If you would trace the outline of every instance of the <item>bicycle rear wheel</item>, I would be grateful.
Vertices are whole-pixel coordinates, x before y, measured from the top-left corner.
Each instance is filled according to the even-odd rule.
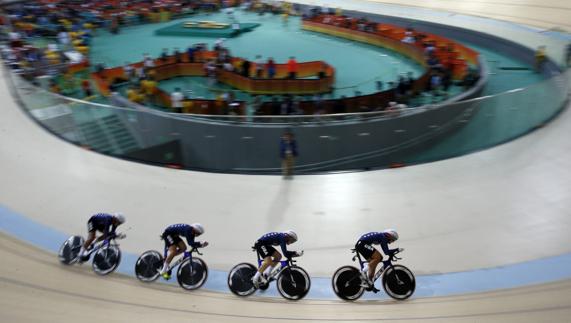
[[[136,277],[140,280],[144,282],[151,282],[156,280],[160,276],[159,271],[163,263],[163,257],[158,251],[150,250],[143,253],[138,259],[135,266],[135,271]]]
[[[414,275],[408,268],[401,265],[395,265],[386,269],[384,273],[383,272],[382,284],[385,291],[389,296],[397,300],[404,300],[410,297],[414,293],[416,285]]]
[[[244,297],[253,294],[256,290],[252,281],[252,279],[258,269],[254,265],[247,263],[241,263],[232,268],[233,269],[229,272],[228,279],[228,286],[231,291],[236,295]]]
[[[336,295],[342,299],[352,301],[359,299],[363,295],[365,288],[361,285],[362,281],[360,272],[357,268],[350,266],[343,266],[337,270],[334,274],[332,278],[332,286],[334,291]]]
[[[192,260],[189,258],[185,259],[179,267],[177,273],[177,278],[179,285],[183,288],[187,290],[192,290],[200,288],[205,282],[208,276],[208,269],[206,263],[201,259],[193,256]]]
[[[59,250],[58,255],[60,262],[66,265],[71,265],[77,262],[79,253],[84,243],[83,237],[79,236],[71,236],[63,243]]]
[[[121,253],[118,247],[114,245],[107,245],[109,246],[103,247],[96,251],[93,260],[92,266],[95,272],[100,275],[106,275],[114,271],[118,266],[120,262],[121,258]]]
[[[282,270],[277,279],[277,285],[279,293],[285,298],[289,300],[299,300],[306,296],[309,291],[311,283],[310,278],[306,271],[299,267],[295,266],[291,266],[286,268]]]

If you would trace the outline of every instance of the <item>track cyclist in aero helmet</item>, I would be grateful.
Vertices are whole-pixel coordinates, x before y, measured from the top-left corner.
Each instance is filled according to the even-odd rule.
[[[285,257],[290,258],[293,256],[299,256],[302,254],[295,251],[288,251],[286,245],[294,243],[298,240],[297,234],[291,230],[281,232],[273,232],[265,234],[257,240],[254,246],[261,259],[263,259],[262,263],[255,275],[253,276],[252,280],[257,289],[260,284],[264,284],[267,282],[267,278],[279,271],[281,263],[280,262],[282,255],[272,246],[280,246],[283,254]]]
[[[167,227],[162,234],[161,237],[164,241],[165,245],[165,251],[169,250],[163,265],[159,272],[166,280],[170,279],[170,269],[169,267],[170,263],[174,257],[182,253],[186,250],[187,246],[181,238],[181,236],[186,238],[189,246],[194,247],[204,247],[208,246],[208,241],[199,242],[195,242],[195,237],[199,236],[205,232],[204,227],[199,223],[194,223],[192,224],[174,224]]]
[[[126,220],[125,216],[121,213],[114,213],[110,214],[104,213],[99,213],[90,217],[87,223],[88,231],[88,235],[86,240],[79,253],[79,257],[82,261],[86,261],[86,251],[92,248],[93,241],[98,242],[111,237],[124,238],[125,234],[123,233],[117,236],[115,233],[117,227],[125,222]],[[96,231],[104,233],[96,240]]]
[[[398,240],[399,236],[397,232],[393,229],[388,229],[381,232],[370,232],[362,235],[356,243],[355,248],[368,262],[368,266],[361,269],[365,287],[371,287],[376,268],[383,258],[380,252],[372,246],[375,244],[380,245],[384,254],[390,257],[396,252],[398,252],[405,250],[401,248],[393,249],[389,249],[388,245]]]

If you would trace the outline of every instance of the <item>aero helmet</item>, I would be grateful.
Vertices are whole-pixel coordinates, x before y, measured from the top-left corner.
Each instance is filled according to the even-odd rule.
[[[118,213],[113,213],[114,218],[121,224],[123,224],[126,220],[125,216],[121,213],[117,212]]]
[[[389,239],[389,243],[393,242],[397,240],[398,240],[399,236],[395,229],[388,229],[383,231],[383,232]]]
[[[292,230],[288,230],[284,232],[283,233],[289,236],[293,241],[294,242],[296,242],[298,239],[298,237],[296,233]]]
[[[198,236],[204,233],[205,231],[203,225],[199,223],[195,223],[191,224],[191,226],[194,230],[196,236]]]

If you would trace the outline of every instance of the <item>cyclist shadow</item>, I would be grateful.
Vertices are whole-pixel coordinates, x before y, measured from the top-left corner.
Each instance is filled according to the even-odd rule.
[[[277,224],[281,224],[283,222],[285,215],[290,203],[291,181],[281,181],[281,185],[279,190],[277,194],[270,205],[268,212],[268,221],[266,222],[268,226],[267,230],[273,230]]]

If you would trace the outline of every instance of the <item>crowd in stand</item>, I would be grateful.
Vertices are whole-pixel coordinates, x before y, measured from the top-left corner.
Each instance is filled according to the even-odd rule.
[[[123,2],[117,1],[97,1],[23,4],[6,10],[5,15],[10,19],[4,22],[8,46],[2,47],[2,56],[12,62],[15,68],[32,73],[32,78],[40,73],[61,74],[64,84],[52,80],[49,87],[52,91],[66,94],[67,84],[80,90],[85,97],[91,97],[93,93],[89,79],[73,80],[73,75],[65,71],[65,65],[73,61],[80,62],[88,55],[90,43],[98,28],[107,28],[114,33],[120,32],[120,26],[135,20],[140,23],[156,21],[159,13],[182,14],[201,9],[213,10],[222,7],[240,4],[246,9],[261,13],[288,14],[299,11],[298,7],[285,3],[261,1],[153,0]],[[216,82],[216,72],[221,69],[252,78],[272,79],[276,77],[276,62],[272,57],[264,58],[258,54],[254,60],[233,59],[228,49],[220,39],[213,47],[217,54],[215,59],[207,59],[201,54],[207,51],[206,44],[194,44],[184,51],[176,47],[171,53],[165,48],[159,58],[164,62],[172,55],[177,62],[202,62],[211,86]],[[426,91],[436,96],[447,93],[452,81],[449,62],[440,62],[433,42],[424,41],[425,36],[408,27],[402,40],[406,44],[423,46],[427,65],[431,72],[430,80],[426,84]],[[124,67],[125,78],[116,80],[112,87],[128,81],[130,85],[127,94],[129,100],[140,103],[151,102],[158,85],[153,75],[154,59],[145,53],[143,66],[137,68],[127,62]],[[363,18],[342,17],[340,11],[323,8],[313,8],[305,18],[328,14],[322,22],[370,33],[378,31],[379,23]],[[410,73],[394,82],[388,82],[388,90],[393,92],[396,101],[380,107],[361,106],[360,111],[393,110],[397,107],[404,108],[417,93],[413,87],[414,79]],[[263,104],[258,96],[248,108],[252,114],[270,110],[275,114],[303,114],[300,101],[295,96],[285,96],[281,99],[274,98]],[[318,95],[313,98],[314,114],[346,112],[345,103],[326,104],[322,96]],[[55,39],[45,47],[33,47],[27,40],[37,36]],[[294,56],[287,61],[288,78],[296,79],[298,71],[297,61]],[[217,100],[226,102],[224,106],[229,106],[233,100],[233,92],[219,94]],[[477,79],[477,72],[469,71],[465,84],[473,84]],[[68,56],[70,50],[84,55]],[[380,81],[376,89],[383,90],[384,85]],[[178,101],[180,88],[174,98]],[[183,97],[191,98],[187,92]],[[333,19],[332,12],[337,18]]]

